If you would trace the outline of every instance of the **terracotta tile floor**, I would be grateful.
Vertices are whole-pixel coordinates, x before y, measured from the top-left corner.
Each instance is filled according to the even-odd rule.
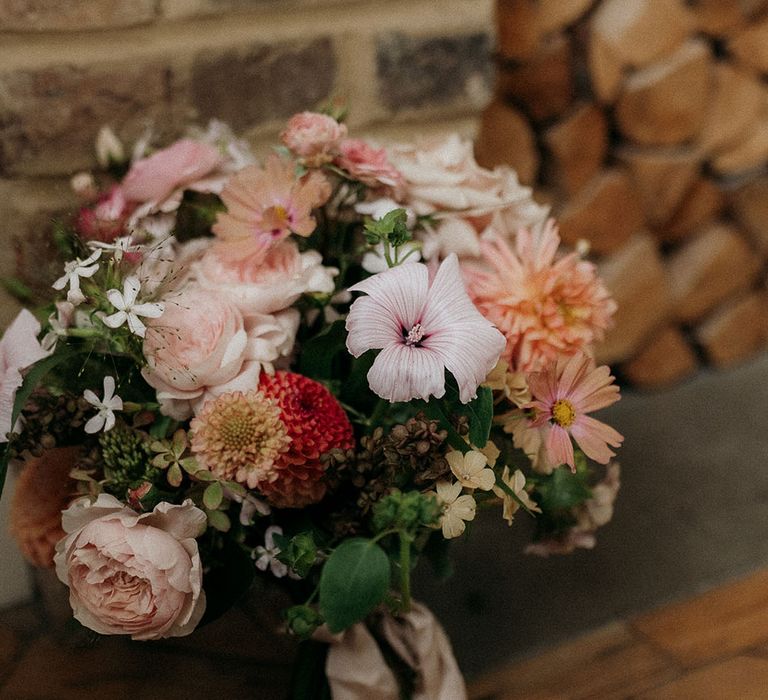
[[[687,600],[666,606],[623,622],[617,622],[533,658],[514,663],[476,680],[471,689],[471,700],[617,700],[621,699],[656,700],[766,700],[768,696],[768,571],[763,571]]]
[[[603,628],[530,659],[522,660],[475,680],[470,689],[471,700],[622,700],[747,700],[768,698],[768,571],[763,571],[687,600]],[[158,699],[231,698],[282,699],[290,676],[293,651],[289,642],[277,640],[245,610],[235,610],[189,639],[147,645],[109,637],[93,645],[82,631],[67,631],[63,617],[40,612],[40,606],[29,606],[0,613],[0,697],[4,700],[62,700],[105,697]]]

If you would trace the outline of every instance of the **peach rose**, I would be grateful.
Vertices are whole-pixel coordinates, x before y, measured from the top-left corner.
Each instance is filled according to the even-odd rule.
[[[55,561],[57,577],[70,588],[70,602],[76,619],[85,626],[103,635],[130,634],[133,640],[146,640],[189,635],[194,630],[204,613],[206,601],[202,588],[203,570],[196,540],[206,529],[206,514],[187,499],[181,506],[162,502],[150,513],[140,514],[125,506],[113,496],[101,493],[93,504],[88,498],[77,499],[62,515],[63,526],[67,535],[56,547]]]
[[[190,285],[165,299],[165,311],[161,317],[150,322],[143,345],[147,366],[142,371],[145,380],[156,390],[163,412],[178,420],[185,420],[207,400],[229,391],[248,391],[257,386],[262,368],[271,369],[271,363],[291,352],[298,324],[298,311],[290,309],[276,315],[252,314],[246,319],[235,303],[224,296],[212,293],[194,285]]]
[[[317,165],[331,160],[339,145],[339,141],[347,135],[347,127],[329,116],[324,114],[306,111],[292,116],[281,134],[281,139],[284,145],[296,155]]]
[[[371,187],[379,187],[383,185],[395,189],[402,185],[402,174],[391,164],[384,148],[378,149],[361,139],[346,139],[340,143],[340,154],[336,160],[336,164],[348,172],[354,178]]]
[[[136,202],[161,202],[171,195],[177,188],[193,183],[207,175],[219,166],[222,159],[218,149],[208,144],[190,139],[182,139],[172,145],[134,163],[122,182],[123,193],[127,199]]]
[[[192,272],[199,287],[214,293],[225,295],[234,302],[245,316],[255,313],[269,314],[290,307],[302,294],[309,292],[332,294],[335,288],[333,277],[339,272],[334,268],[327,268],[322,265],[322,257],[316,250],[300,253],[296,243],[291,240],[284,240],[273,247],[264,255],[258,251],[243,259],[233,260],[220,254],[216,246],[207,250],[200,260],[192,265]]]
[[[80,452],[79,447],[59,447],[44,451],[43,456],[25,461],[15,487],[10,512],[10,530],[21,552],[30,563],[39,567],[52,567],[55,545],[65,534],[62,528],[62,512],[76,496],[76,483],[68,474],[76,466]]]

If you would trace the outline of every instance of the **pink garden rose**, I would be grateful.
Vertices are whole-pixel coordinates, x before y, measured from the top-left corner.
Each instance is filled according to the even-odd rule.
[[[246,258],[234,260],[221,256],[216,247],[210,249],[191,267],[198,286],[213,293],[225,295],[238,306],[244,315],[256,313],[268,314],[288,308],[305,292],[333,293],[335,288],[333,277],[339,272],[334,268],[327,268],[322,265],[322,258],[319,252],[312,250],[300,254],[297,244],[291,240],[283,240],[267,252],[265,258],[259,251]]]
[[[537,227],[546,221],[548,209],[539,205],[533,200],[531,188],[521,186],[514,171],[507,167],[498,167],[491,171],[478,165],[474,158],[472,143],[453,134],[443,138],[426,140],[416,145],[396,145],[389,149],[390,161],[405,179],[401,197],[404,204],[420,215],[431,215],[437,220],[424,241],[424,254],[426,258],[445,257],[454,252],[461,256],[476,256],[480,253],[479,242],[487,228],[494,222],[497,235],[501,228],[513,236],[519,227]]]
[[[391,163],[384,148],[378,149],[361,139],[346,139],[340,143],[340,153],[336,161],[337,165],[348,172],[352,177],[371,187],[378,187],[385,186],[395,189],[401,186],[403,179],[401,174]]]
[[[257,386],[262,368],[272,369],[271,362],[291,352],[298,324],[298,312],[290,309],[276,315],[252,314],[246,319],[236,305],[227,298],[191,285],[165,299],[165,311],[162,316],[149,322],[143,347],[148,366],[143,371],[144,378],[156,390],[163,412],[179,420],[185,420],[207,400],[226,392],[237,391],[247,392]]]
[[[211,145],[190,139],[182,139],[172,145],[134,163],[122,182],[123,191],[127,199],[136,202],[161,202],[167,198],[178,188],[196,181],[209,174],[219,166],[222,160],[219,151]]]
[[[306,111],[297,114],[290,118],[285,129],[281,134],[281,139],[284,145],[296,155],[316,166],[331,160],[338,149],[340,140],[346,136],[348,128],[330,116],[319,113]]]
[[[12,431],[12,413],[17,390],[21,387],[23,380],[22,371],[49,355],[42,347],[37,338],[41,330],[40,324],[28,310],[23,309],[8,328],[0,341],[0,443],[7,442],[7,434]]]
[[[151,513],[138,514],[110,495],[102,494],[92,504],[87,498],[79,499],[62,513],[62,526],[67,535],[56,546],[55,564],[57,577],[70,588],[70,602],[76,619],[85,626],[103,635],[129,634],[135,640],[147,640],[188,635],[194,630],[204,613],[206,602],[202,588],[203,570],[196,540],[206,529],[206,514],[187,499],[182,505],[159,503]]]

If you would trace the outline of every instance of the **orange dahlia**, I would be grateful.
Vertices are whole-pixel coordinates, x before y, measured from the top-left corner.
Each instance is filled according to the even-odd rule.
[[[271,474],[278,459],[288,448],[290,438],[281,419],[281,410],[276,401],[266,397],[261,391],[254,390],[245,394],[239,391],[223,394],[212,400],[206,402],[200,414],[191,421],[191,448],[201,466],[206,468],[219,478],[237,481],[253,488]]]
[[[26,461],[17,481],[10,512],[10,530],[25,558],[34,565],[40,567],[52,567],[56,543],[65,535],[61,523],[61,514],[76,495],[76,482],[68,476],[76,465],[80,452],[79,447],[60,447],[45,451],[41,456]]]
[[[266,396],[275,399],[280,408],[282,420],[291,439],[288,450],[282,454],[267,478],[258,483],[258,489],[277,507],[300,507],[320,501],[326,493],[326,485],[323,479],[325,467],[320,458],[332,449],[351,449],[354,444],[353,431],[347,415],[334,397],[323,385],[302,375],[279,370],[273,375],[262,374],[260,389]]]

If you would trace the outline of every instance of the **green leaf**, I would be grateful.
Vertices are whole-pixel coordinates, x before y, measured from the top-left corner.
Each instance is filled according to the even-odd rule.
[[[149,430],[150,437],[161,439],[166,436],[169,428],[173,421],[169,416],[161,415],[157,419],[152,425]]]
[[[203,497],[203,502],[205,507],[210,510],[216,510],[220,506],[223,499],[223,491],[221,483],[217,481],[214,481],[206,488]]]
[[[485,447],[489,438],[493,417],[493,401],[492,390],[486,386],[480,386],[478,389],[477,397],[466,405],[466,414],[469,419],[469,434],[471,443],[476,447],[481,448]]]
[[[169,484],[174,487],[177,487],[181,485],[183,479],[183,475],[181,469],[178,464],[174,464],[170,466],[167,472],[167,480]]]
[[[370,540],[362,538],[353,538],[342,543],[331,555],[323,568],[320,580],[319,595],[320,610],[332,633],[337,633],[363,619],[384,599],[390,584],[390,566],[388,557],[380,547]]]
[[[15,396],[10,425],[14,427],[32,393],[47,375],[57,366],[83,352],[82,350],[65,347],[54,354],[34,364],[27,372],[20,387]],[[7,442],[5,444],[0,461],[0,496],[2,496],[10,455]]]
[[[489,387],[483,386],[478,387],[476,398],[465,404],[460,401],[460,394],[454,378],[451,376],[446,383],[446,392],[444,400],[450,405],[451,412],[467,417],[469,424],[469,437],[472,444],[478,448],[483,448],[487,443],[490,433],[493,417],[493,398],[492,391]]]
[[[280,550],[277,558],[282,562],[289,566],[292,570],[302,578],[306,577],[310,570],[317,560],[317,547],[311,532],[302,532],[289,539],[284,536],[275,536],[275,541]]]
[[[346,348],[346,333],[344,320],[338,320],[304,344],[299,361],[299,373],[310,376],[317,380],[331,378],[333,373],[333,363],[338,353]]]
[[[227,514],[222,511],[216,510],[208,510],[206,512],[208,523],[212,528],[225,533],[229,531],[231,527],[231,522]]]

